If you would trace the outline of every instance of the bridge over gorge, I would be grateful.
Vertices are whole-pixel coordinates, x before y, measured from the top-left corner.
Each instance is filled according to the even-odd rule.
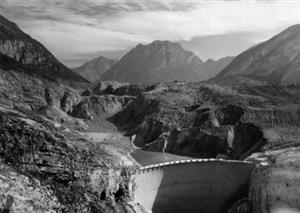
[[[206,213],[223,213],[233,202],[248,195],[248,182],[255,165],[249,162],[228,160],[208,159],[197,159],[193,160],[184,160],[158,164],[142,167],[132,175],[132,180],[134,192],[134,199],[148,210],[152,210],[153,213],[182,213],[186,212],[191,213],[197,212]]]

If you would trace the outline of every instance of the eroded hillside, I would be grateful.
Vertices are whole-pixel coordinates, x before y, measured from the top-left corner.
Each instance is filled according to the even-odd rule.
[[[175,82],[155,85],[151,91],[144,92],[128,105],[126,109],[109,119],[122,129],[127,131],[129,135],[135,135],[135,144],[147,150],[164,151],[176,154],[198,157],[215,157],[219,154],[226,155],[230,158],[243,159],[252,152],[265,147],[271,147],[288,143],[297,143],[299,136],[299,99],[300,91],[298,87],[245,87],[235,88],[220,86],[215,84]]]

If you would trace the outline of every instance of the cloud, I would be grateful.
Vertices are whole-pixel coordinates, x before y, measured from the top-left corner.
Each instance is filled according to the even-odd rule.
[[[249,1],[206,1],[199,4],[191,10],[187,11],[168,11],[164,10],[156,11],[145,11],[129,12],[120,19],[107,21],[102,25],[115,29],[120,29],[126,31],[134,32],[147,35],[157,39],[171,39],[175,40],[180,38],[188,40],[196,36],[201,36],[214,35],[237,32],[250,32],[270,30],[276,28],[286,26],[300,21],[300,3],[296,2],[295,3],[273,2],[273,4],[266,3],[248,0]]]
[[[134,46],[138,43],[147,41],[150,42],[150,38],[145,37],[141,35],[126,33],[119,31],[108,30],[104,28],[96,28],[89,26],[77,25],[70,23],[63,23],[48,21],[49,22],[40,21],[36,20],[29,23],[32,24],[36,27],[28,29],[28,33],[34,38],[40,41],[44,41],[44,45],[58,57],[63,62],[67,62],[75,55],[81,54],[96,53],[100,51],[115,51]],[[75,66],[79,64],[67,64],[71,66]],[[86,60],[89,58],[85,58]]]
[[[247,49],[263,41],[267,38],[269,38],[280,31],[267,31],[262,33],[258,32],[243,32],[226,34],[218,35],[214,35],[195,37],[193,39],[186,41],[184,40],[179,42],[185,49],[193,52],[197,55],[203,60],[207,60],[209,58],[217,59],[226,56],[235,56]]]
[[[4,15],[18,23],[22,29],[45,44],[56,56],[68,65],[75,66],[68,61],[73,61],[75,55],[89,55],[104,52],[124,50],[132,47],[139,43],[146,43],[158,39],[163,40],[184,41],[192,43],[201,37],[205,45],[205,37],[210,42],[212,36],[219,36],[220,40],[225,35],[236,35],[244,32],[246,36],[240,44],[243,48],[248,45],[252,45],[254,40],[260,41],[268,38],[268,32],[278,32],[291,25],[300,22],[300,1],[266,0],[195,0],[191,1],[179,0],[74,0],[2,0],[2,8]],[[208,58],[202,53],[214,51],[208,47],[197,51],[204,58]],[[221,45],[216,39],[212,46],[217,43]],[[234,45],[234,41],[230,41],[230,45]],[[226,47],[222,53],[226,55]]]

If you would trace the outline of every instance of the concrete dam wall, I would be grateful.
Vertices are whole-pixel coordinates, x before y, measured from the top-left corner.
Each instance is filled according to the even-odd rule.
[[[251,163],[236,161],[231,161],[211,159],[200,159],[198,160],[185,160],[147,166],[142,168],[132,175],[134,187],[134,199],[146,208],[154,213],[200,213],[222,213],[230,206],[226,206],[248,194],[248,182],[255,165]]]

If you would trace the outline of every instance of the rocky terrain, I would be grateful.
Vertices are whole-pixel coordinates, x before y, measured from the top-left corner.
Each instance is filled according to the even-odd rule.
[[[222,60],[216,61],[210,60],[205,63],[192,52],[184,50],[180,44],[168,41],[155,41],[148,45],[139,44],[129,52],[101,76],[100,80],[113,80],[122,82],[137,83],[153,83],[158,82],[179,80],[182,81],[198,81],[207,80],[213,77],[230,62],[230,58],[226,58]]]
[[[300,25],[294,25],[285,30],[267,41],[257,45],[247,50],[239,55],[221,72],[217,75],[216,79],[220,80],[233,78],[240,76],[264,82],[264,84],[286,85],[293,84],[300,84],[300,72],[299,68],[300,58]]]
[[[6,51],[7,41],[0,45],[2,50],[0,68],[0,169],[0,212],[140,212],[144,210],[132,201],[128,191],[129,177],[130,172],[137,165],[128,155],[132,147],[129,140],[116,132],[116,128],[104,118],[121,110],[135,98],[125,94],[121,96],[103,92],[105,90],[113,89],[110,83],[100,86],[91,86],[92,91],[82,78],[68,69],[58,71],[62,74],[57,79],[39,72],[45,72],[49,67],[37,62],[28,62],[28,49]],[[16,27],[13,23],[7,21],[1,28],[1,38],[10,39],[4,37],[10,30],[9,26]],[[52,60],[56,59],[44,51],[43,47],[39,47],[44,55],[47,65]],[[90,131],[104,132],[99,134],[90,134]],[[22,57],[18,58],[18,51],[22,51]],[[130,90],[122,88],[120,92]],[[33,59],[39,56],[33,55]],[[30,39],[30,36],[23,39]],[[105,134],[109,129],[110,133]]]
[[[78,67],[72,69],[74,71],[79,74],[83,77],[91,82],[96,82],[100,80],[100,78],[104,72],[108,70],[111,66],[117,62],[116,60],[112,60],[104,57],[102,56],[100,56],[96,58],[89,61]]]
[[[252,210],[253,213],[260,213],[273,212],[280,213],[284,212],[293,213],[299,212],[300,207],[299,202],[299,147],[291,146],[283,147],[259,153],[254,154],[248,159],[251,160],[255,159],[257,160],[264,161],[266,166],[258,166],[255,170],[252,175],[250,187],[249,200],[251,201],[253,209]]]
[[[113,131],[111,126],[106,123],[104,117],[121,109],[133,98],[127,97],[119,97],[111,95],[96,96],[81,96],[79,91],[64,85],[57,85],[57,83],[27,75],[23,75],[17,71],[0,69],[1,88],[0,107],[1,130],[0,134],[1,184],[1,211],[14,212],[18,211],[23,212],[135,212],[134,205],[129,206],[128,184],[130,168],[134,168],[135,163],[126,155],[131,149],[131,145],[124,137],[105,139],[99,139],[86,133],[90,128],[103,132],[107,130]],[[115,150],[118,145],[120,151]],[[57,88],[54,90],[48,88]]]
[[[220,155],[226,155],[230,158],[243,159],[253,152],[267,146],[271,147],[288,143],[297,143],[299,139],[299,119],[298,115],[299,103],[297,99],[300,93],[299,87],[246,87],[234,88],[204,83],[165,83],[156,85],[153,90],[144,92],[128,105],[126,109],[109,119],[122,129],[127,131],[131,135],[135,135],[135,144],[143,149],[157,151],[164,151],[176,154],[198,157],[216,157]]]
[[[234,203],[228,212],[233,213],[299,211],[299,145],[300,87],[293,85],[283,86],[265,85],[258,79],[248,82],[231,85],[226,83],[202,82],[174,82],[139,84],[122,83],[113,81],[104,81],[87,84],[83,78],[61,65],[45,48],[25,34],[13,23],[1,17],[0,44],[0,205],[0,212],[68,212],[93,213],[100,212],[143,213],[144,208],[132,200],[133,187],[130,181],[130,173],[139,166],[129,154],[136,145],[144,151],[165,152],[199,158],[218,158],[253,161],[258,165],[249,181],[250,191],[248,196]],[[183,51],[181,47],[168,42],[153,42],[150,47],[158,50],[159,54],[169,54],[168,49],[178,51],[178,59],[163,62],[180,65],[181,69],[195,66],[188,63],[204,64],[191,53]],[[133,50],[111,69],[118,67],[127,59],[133,57],[149,58],[153,66],[162,59]],[[197,77],[199,73],[192,69],[192,75]],[[148,49],[140,44],[137,49]],[[27,42],[26,48],[18,48]],[[248,79],[241,74],[241,79]]]
[[[148,86],[134,85],[112,82],[103,82],[91,85],[87,88],[76,89],[48,81],[45,88],[45,80],[27,75],[21,76],[18,71],[1,69],[1,87],[4,92],[1,97],[1,145],[0,154],[2,162],[1,176],[3,196],[1,200],[3,208],[15,211],[22,209],[33,212],[143,212],[142,208],[132,201],[128,189],[129,173],[137,164],[126,155],[132,148],[126,138],[119,138],[114,142],[112,137],[103,136],[97,132],[109,132],[121,130],[128,135],[135,135],[135,144],[145,150],[162,151],[195,157],[210,157],[242,159],[265,163],[275,166],[259,167],[254,174],[249,198],[253,200],[256,212],[263,210],[268,212],[263,204],[269,199],[262,201],[261,196],[272,196],[274,208],[278,205],[275,199],[282,199],[282,204],[286,205],[290,202],[296,202],[296,198],[278,191],[275,198],[274,190],[286,182],[290,175],[286,177],[272,175],[274,171],[286,168],[296,180],[288,183],[296,194],[297,179],[294,175],[297,153],[291,163],[288,157],[298,145],[299,137],[298,98],[300,90],[296,87],[247,87],[236,89],[203,83],[188,83],[182,82],[164,83]],[[261,181],[270,183],[269,188],[261,185]],[[250,156],[255,151],[263,154]],[[95,133],[88,133],[92,128]],[[21,199],[21,194],[27,200]],[[237,205],[247,205],[242,202]],[[285,160],[284,164],[278,163]],[[281,152],[272,151],[277,149]],[[277,95],[273,95],[275,90]]]

